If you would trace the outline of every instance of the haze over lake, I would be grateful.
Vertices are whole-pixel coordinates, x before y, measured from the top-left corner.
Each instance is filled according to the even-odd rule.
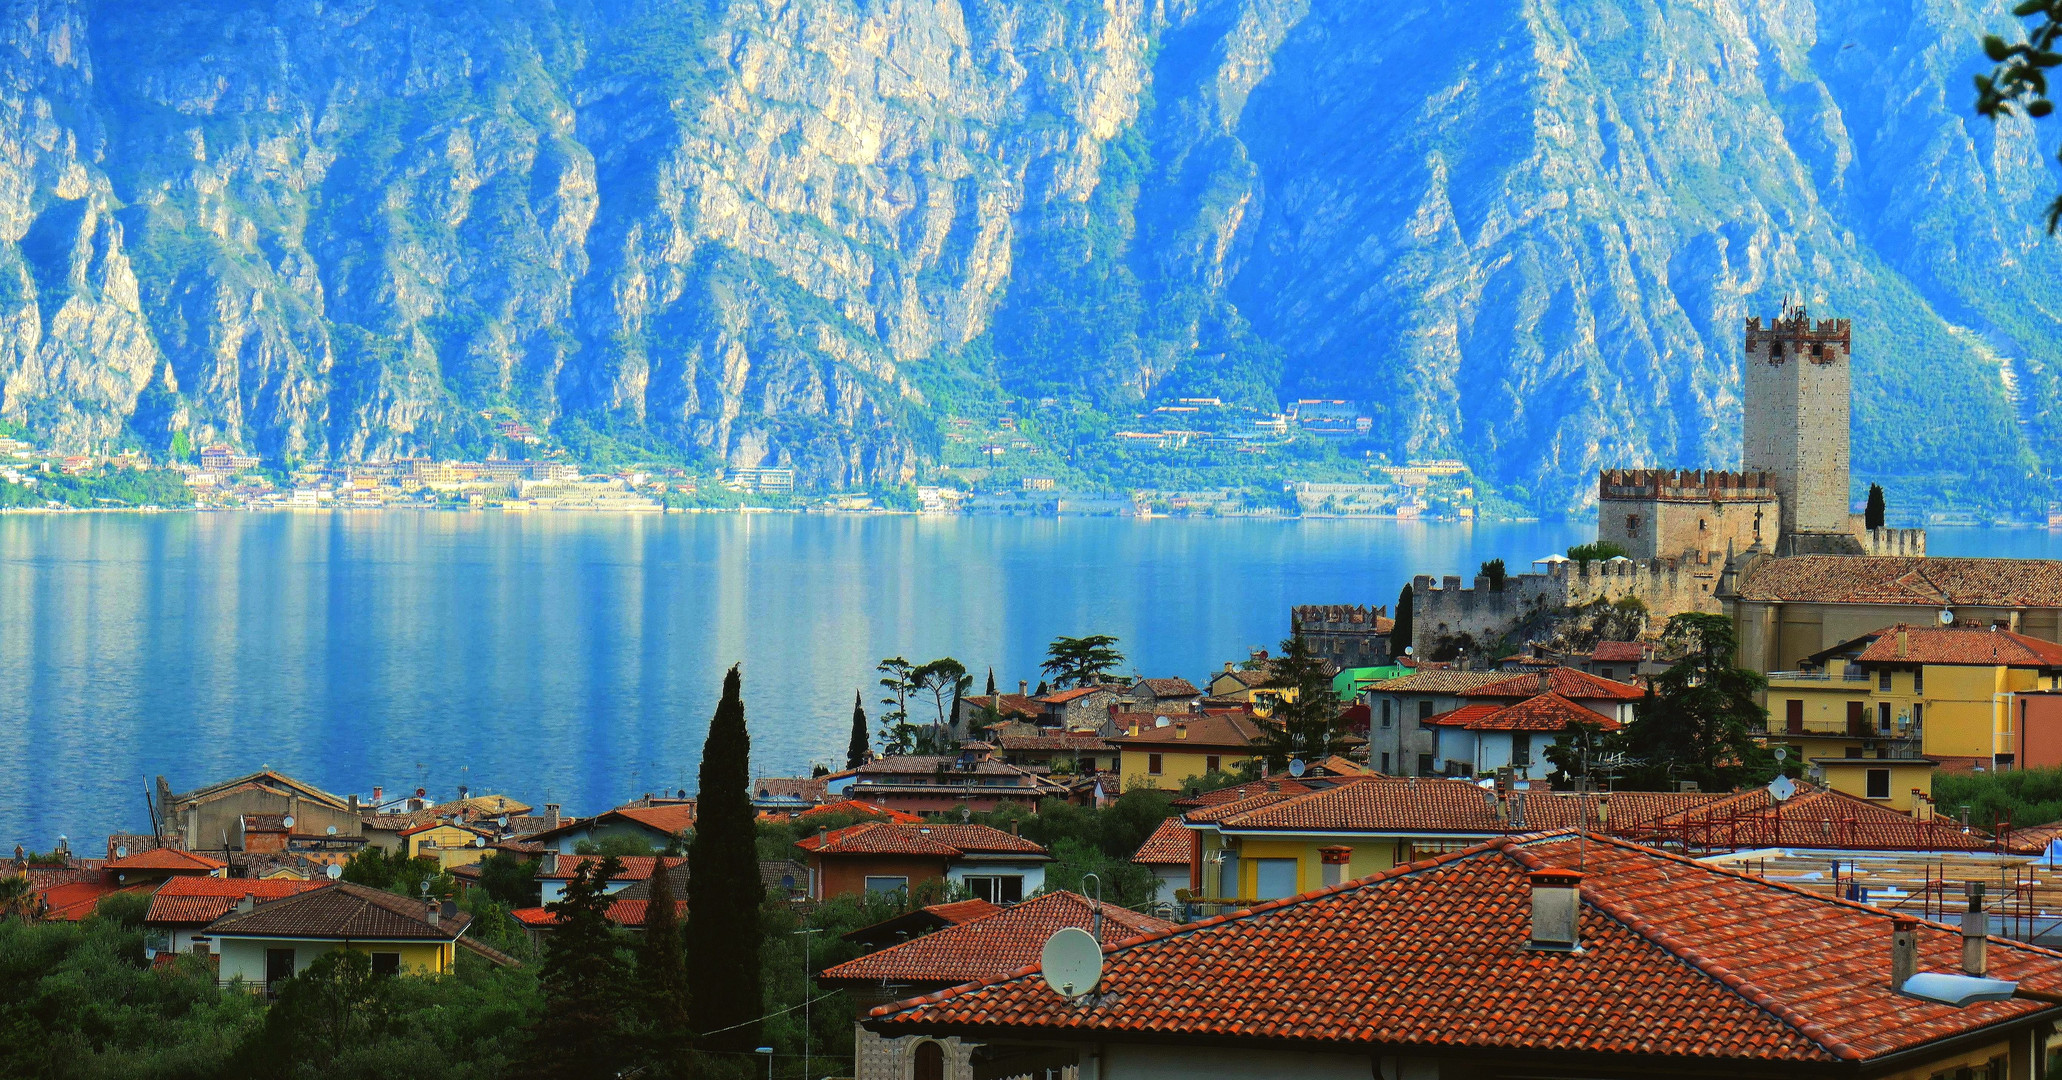
[[[424,787],[446,796],[462,783],[584,813],[657,789],[690,788],[724,668],[741,661],[757,771],[774,776],[841,764],[855,689],[877,716],[874,664],[884,656],[960,658],[981,682],[992,664],[1000,686],[1039,680],[1035,665],[1053,636],[1113,632],[1139,673],[1193,678],[1284,637],[1293,603],[1390,603],[1412,572],[1472,574],[1481,560],[1502,556],[1514,569],[1594,535],[1589,522],[1483,525],[1363,521],[1037,519],[761,514],[284,513],[0,515],[0,844],[48,849],[62,833],[85,852],[114,830],[145,828],[144,785],[162,772],[177,791],[268,765],[340,794]],[[1933,553],[2054,557],[2062,538],[2042,530],[1933,530]]]

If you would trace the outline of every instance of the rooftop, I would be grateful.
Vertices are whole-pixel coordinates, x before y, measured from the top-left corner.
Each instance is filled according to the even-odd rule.
[[[1060,890],[1008,907],[992,914],[940,930],[824,970],[817,978],[830,983],[887,983],[954,984],[997,977],[1038,962],[1041,949],[1054,932],[1066,927],[1089,928],[1095,923],[1095,908],[1087,898]],[[1107,903],[1101,906],[1103,940],[1112,941],[1167,929],[1168,923]]]
[[[220,870],[227,865],[224,861],[207,856],[171,847],[160,847],[134,853],[126,857],[108,860],[103,869],[116,872],[157,871],[210,874]]]
[[[1856,658],[1862,664],[1914,664],[2062,668],[2062,645],[2010,631],[1967,627],[1914,626],[1899,624],[1872,633]]]
[[[884,822],[863,822],[820,836],[806,837],[795,845],[811,854],[852,855],[905,855],[955,858],[968,855],[1003,854],[1044,858],[1047,851],[1037,843],[986,825],[914,825]]]
[[[242,879],[177,877],[168,880],[153,893],[145,921],[149,924],[204,925],[231,912],[247,894],[260,901],[274,900],[318,888],[327,883],[292,879]]]
[[[2062,607],[2062,561],[1948,557],[1812,556],[1755,559],[1740,576],[1734,590],[1741,600],[1796,603],[1889,604],[1934,608],[1939,606]]]
[[[1592,724],[1603,730],[1615,730],[1621,726],[1615,719],[1586,708],[1558,694],[1550,692],[1530,697],[1512,704],[1472,704],[1426,720],[1428,724],[1481,731],[1563,732],[1576,723]]]
[[[1576,669],[1556,666],[1545,672],[1546,689],[1565,698],[1578,700],[1638,701],[1646,692],[1641,687],[1599,677]],[[1510,698],[1531,697],[1542,693],[1542,673],[1527,672],[1518,674],[1503,673],[1501,680],[1482,684],[1457,691],[1462,696],[1472,698]]]
[[[1070,1004],[1043,985],[1034,967],[875,1009],[866,1024],[886,1034],[949,1029],[977,1038],[1042,1035],[1082,1042],[1127,1036],[1231,1039],[1240,1043],[1338,1049],[1495,1050],[1540,1056],[1605,1053],[1720,1063],[1868,1063],[1925,1044],[2047,1012],[2055,1006],[2017,999],[1956,1009],[1897,995],[1887,984],[1892,915],[1606,837],[1557,834],[1493,841],[1360,880],[1174,929],[1149,933],[1109,947],[1096,1003]],[[1579,866],[1581,952],[1556,954],[1529,948],[1531,872]],[[1991,973],[2049,993],[2062,992],[2062,955],[1992,938]],[[1921,970],[1957,970],[1962,942],[1957,928],[1921,922],[1918,931]]]
[[[1167,745],[1242,750],[1249,748],[1260,739],[1260,724],[1252,718],[1240,715],[1216,714],[1202,714],[1185,717],[1172,717],[1164,726],[1146,726],[1149,721],[1141,723],[1135,734],[1126,731],[1108,738],[1108,742],[1119,747]]]
[[[1164,820],[1138,849],[1130,860],[1135,864],[1151,866],[1186,865],[1190,862],[1192,843],[1192,832],[1183,825],[1181,817],[1177,815]]]
[[[224,936],[315,938],[363,941],[408,940],[452,940],[462,935],[472,916],[461,912],[432,924],[427,917],[429,909],[425,902],[353,883],[337,882],[260,904],[249,912],[233,912],[208,925],[208,934]]]

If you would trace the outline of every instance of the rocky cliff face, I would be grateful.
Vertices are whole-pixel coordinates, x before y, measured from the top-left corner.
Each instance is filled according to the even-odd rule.
[[[1792,296],[1858,321],[1857,468],[1875,477],[1952,472],[2003,498],[2027,498],[2057,452],[2056,247],[2039,232],[2039,211],[2056,179],[2027,127],[1971,120],[1964,99],[1978,29],[2006,22],[1997,4],[1826,6],[1790,1],[1312,5],[1300,0],[573,0],[555,5],[407,0],[171,0],[145,5],[8,0],[0,27],[0,413],[72,444],[235,442],[280,459],[486,452],[495,416],[519,416],[584,446],[671,447],[735,465],[786,463],[829,488],[908,481],[936,456],[940,420],[1027,393],[1113,408],[1152,395],[1208,392],[1261,403],[1318,391],[1373,404],[1379,445],[1393,456],[1458,456],[1547,506],[1579,504],[1596,465],[1725,463],[1737,449],[1739,320]]]

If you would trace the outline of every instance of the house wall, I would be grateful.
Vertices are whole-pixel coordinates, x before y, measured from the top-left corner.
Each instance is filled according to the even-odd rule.
[[[650,845],[653,851],[660,851],[667,847],[672,838],[661,832],[634,822],[620,821],[611,821],[560,836],[552,842],[552,848],[563,854],[575,854],[578,843],[588,839],[598,844],[613,837],[632,837]]]
[[[2041,693],[2023,695],[2018,698],[2017,753],[2016,764],[2022,768],[2051,768],[2062,766],[2062,694]]]
[[[1733,619],[1740,638],[1740,661],[1742,666],[1761,672],[1796,669],[1804,657],[1894,624],[1935,625],[1939,608],[1933,605],[1787,603],[1771,601],[1728,599],[1724,603],[1724,612]],[[1952,608],[1958,620],[1988,624],[1996,622],[2018,632],[2052,642],[2062,642],[2062,608],[2018,608],[1959,606]]]
[[[1246,1080],[1256,1077],[1294,1077],[1298,1080],[1368,1080],[1372,1066],[1368,1053],[1326,1054],[1200,1046],[1105,1044],[1092,1075],[1094,1080]],[[1401,1076],[1416,1080],[1440,1075],[1414,1068]]]
[[[218,851],[226,846],[235,848],[242,843],[241,819],[248,814],[296,814],[293,831],[300,834],[323,835],[330,826],[336,827],[338,835],[359,836],[363,822],[348,812],[305,797],[296,799],[259,790],[244,790],[232,792],[175,813],[174,819],[180,835],[189,849]]]
[[[1780,507],[1773,494],[1757,497],[1694,501],[1653,497],[1635,498],[1599,498],[1597,540],[1618,544],[1632,559],[1645,560],[1694,553],[1723,557],[1727,550],[1742,551],[1758,543],[1766,550],[1773,550],[1779,531]],[[1683,478],[1703,475],[1683,472]]]
[[[1357,879],[1393,868],[1400,860],[1409,861],[1410,842],[1390,838],[1308,834],[1263,838],[1235,836],[1226,837],[1215,830],[1202,830],[1203,895],[1228,899],[1252,898],[1257,894],[1258,870],[1255,859],[1290,858],[1297,859],[1297,891],[1307,891],[1323,887],[1323,864],[1319,849],[1326,846],[1341,845],[1352,848],[1343,880]],[[1237,858],[1239,897],[1222,897],[1220,886],[1220,863],[1213,858],[1218,851],[1225,851]],[[1185,878],[1178,887],[1188,888]]]
[[[1044,887],[1047,863],[1041,862],[984,861],[974,862],[956,862],[947,867],[945,875],[953,884],[964,887],[966,876],[1014,875],[1023,877],[1023,895],[1027,898]]]
[[[864,894],[865,879],[870,876],[905,876],[911,889],[925,882],[940,880],[946,876],[947,865],[944,859],[894,856],[811,856],[811,865],[818,890],[817,899],[826,899],[838,896]]]
[[[884,1037],[855,1023],[855,1080],[915,1080],[915,1053],[920,1043],[933,1040],[942,1047],[944,1067],[943,1080],[972,1080],[971,1055],[978,1044],[965,1042],[957,1037],[931,1039],[925,1036]],[[1076,1080],[1075,1076],[1064,1076],[1055,1080]]]
[[[1219,757],[1219,769],[1228,772],[1254,757],[1246,748],[1186,747],[1177,743],[1172,745],[1124,746],[1119,753],[1119,767],[1123,788],[1146,787],[1172,791],[1179,789],[1183,780],[1206,773],[1209,757]],[[1162,755],[1161,770],[1158,774],[1149,772],[1152,754]]]
[[[218,941],[218,982],[225,986],[239,978],[254,989],[262,990],[266,982],[267,950],[291,948],[295,950],[295,973],[299,973],[332,949],[345,946],[359,952],[399,952],[403,973],[436,975],[451,970],[456,946],[449,943],[419,942],[372,943],[224,937]]]
[[[1884,758],[1880,764],[1842,764],[1821,766],[1826,787],[1847,795],[1909,814],[1914,806],[1913,790],[1917,790],[1930,798],[1933,766],[1923,759]],[[1870,771],[1887,769],[1889,773],[1889,797],[1885,799],[1872,799],[1868,797],[1867,778]]]

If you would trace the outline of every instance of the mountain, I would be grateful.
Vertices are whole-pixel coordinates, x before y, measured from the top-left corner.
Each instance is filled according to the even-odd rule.
[[[1089,474],[1108,466],[1094,439],[1141,405],[1200,394],[1271,409],[1302,396],[1350,397],[1375,421],[1367,448],[1393,458],[1462,457],[1491,485],[1540,510],[1580,508],[1598,465],[1730,465],[1738,451],[1740,321],[1793,299],[1856,322],[1856,472],[1912,504],[2038,506],[2062,451],[2062,249],[2042,231],[2042,207],[2062,181],[2030,123],[1980,121],[1969,110],[1980,33],[2010,24],[2004,5],[1976,0],[1819,5],[1801,0],[1519,0],[1312,5],[1300,0],[472,0],[6,1],[0,58],[0,416],[69,446],[238,444],[279,461],[492,451],[496,420],[521,419],[587,455],[658,454],[733,465],[788,464],[823,489],[907,484],[940,462],[950,422],[1050,405],[1043,435]]]

